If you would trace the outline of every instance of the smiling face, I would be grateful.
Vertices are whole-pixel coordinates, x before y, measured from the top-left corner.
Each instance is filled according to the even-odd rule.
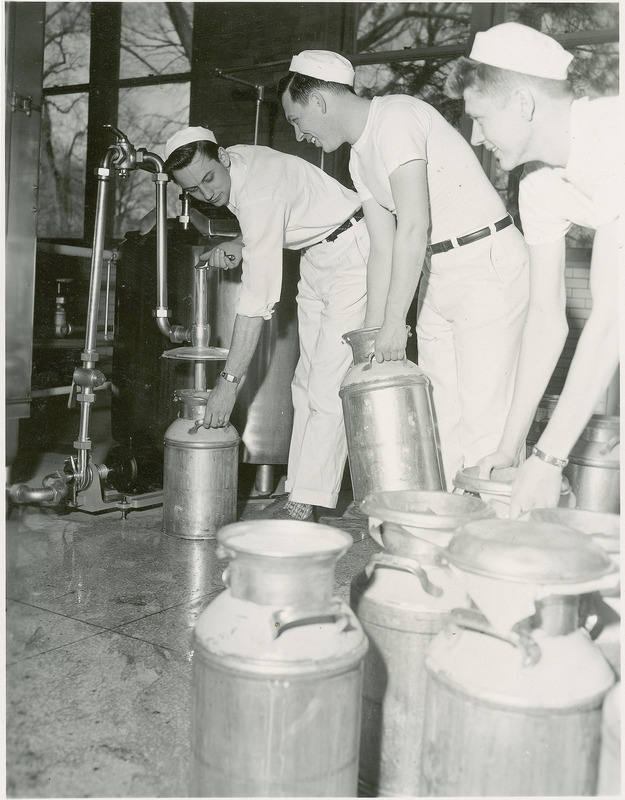
[[[289,92],[285,91],[282,97],[282,103],[287,121],[292,124],[298,141],[307,141],[329,153],[337,149],[344,142],[332,127],[325,99],[319,92],[313,92],[306,104],[296,102],[290,97]]]
[[[530,134],[531,114],[523,112],[527,101],[517,92],[513,92],[507,99],[497,94],[485,94],[472,88],[466,88],[463,93],[466,113],[473,121],[471,144],[475,146],[483,145],[486,149],[494,153],[502,168],[508,171],[530,160],[527,150]]]
[[[195,199],[209,203],[215,206],[226,206],[229,200],[231,187],[231,181],[228,168],[230,160],[228,154],[223,148],[219,148],[219,161],[199,153],[194,160],[187,166],[173,172],[174,179],[178,185]]]

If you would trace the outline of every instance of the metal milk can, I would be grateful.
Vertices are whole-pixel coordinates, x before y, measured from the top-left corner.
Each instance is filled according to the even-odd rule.
[[[613,513],[620,513],[620,416],[597,414],[592,416],[574,447],[569,455],[569,464],[563,469],[563,474],[569,481],[572,490],[576,498],[576,506],[581,509]],[[527,456],[538,441],[551,417],[559,399],[559,395],[545,395],[539,404],[527,437]]]
[[[621,685],[620,680],[608,693],[604,702],[601,739],[601,751],[599,765],[599,773],[597,795],[602,796],[610,795],[618,797],[622,797],[621,782],[621,717],[620,694]]]
[[[369,639],[369,650],[365,659],[359,777],[359,792],[365,796],[419,796],[424,707],[425,674],[424,661],[428,646],[434,635],[440,631],[451,608],[468,604],[464,588],[447,567],[439,563],[439,554],[459,526],[469,520],[492,516],[492,512],[479,498],[432,491],[377,492],[366,498],[361,507],[369,517],[370,535],[387,550],[375,555],[364,571],[351,582],[351,604]]]
[[[613,671],[581,625],[578,597],[600,583],[618,583],[618,572],[606,553],[584,534],[553,524],[494,519],[470,523],[454,536],[447,548],[448,563],[465,575],[468,593],[481,610],[453,609],[450,624],[433,640],[426,660],[427,682],[422,772],[424,793],[431,796],[563,796],[592,795],[596,792],[603,699],[615,680]],[[529,604],[534,612],[507,627],[497,616],[504,605],[514,619]]]
[[[209,604],[199,618],[195,630],[193,675],[191,795],[226,797],[249,796],[356,796],[363,662],[368,643],[359,622],[347,604],[333,596],[334,565],[352,543],[351,535],[327,525],[294,521],[255,520],[228,525],[218,532],[218,555],[230,560],[224,578],[228,588]]]
[[[576,506],[581,509],[616,513],[620,513],[620,416],[596,415],[592,416],[569,455],[569,463],[563,470],[577,499]]]
[[[439,490],[445,487],[438,433],[434,417],[430,381],[420,368],[411,361],[386,361],[380,364],[373,358],[374,344],[379,328],[367,328],[346,333],[343,338],[353,349],[353,363],[344,379],[339,393],[342,400],[354,500],[358,502],[373,492],[411,489]]]
[[[590,511],[577,508],[549,508],[547,509],[534,509],[523,514],[520,518],[532,522],[551,522],[567,526],[583,533],[590,537],[594,543],[603,548],[617,568],[620,569],[620,555],[621,527],[619,515],[604,512]],[[593,639],[616,673],[620,678],[621,650],[621,600],[620,586],[611,588],[582,597],[581,601],[597,619],[597,623],[593,630]]]
[[[191,389],[182,389],[175,392],[175,399],[181,404],[178,417],[167,429],[164,435],[163,516],[165,533],[179,538],[194,539],[214,539],[219,527],[236,520],[237,503],[239,435],[233,426],[207,429],[194,423],[203,419],[208,392],[197,392]]]
[[[508,518],[509,514],[512,486],[518,471],[518,467],[512,467],[501,469],[493,469],[489,479],[479,478],[479,466],[472,466],[459,471],[454,477],[453,482],[456,490],[479,497],[487,503],[499,518]],[[563,476],[562,481],[559,506],[568,507],[575,505],[575,497],[571,492],[571,488],[567,479]]]

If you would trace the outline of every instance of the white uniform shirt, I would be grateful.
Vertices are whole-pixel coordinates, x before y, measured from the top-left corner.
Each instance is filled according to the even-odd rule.
[[[231,160],[230,172],[231,189],[228,207],[238,218],[244,244],[241,289],[236,313],[246,316],[261,316],[267,319],[271,317],[273,306],[281,297],[283,248],[298,250],[319,242],[352,216],[360,206],[358,196],[322,171],[301,158],[278,152],[263,146],[236,145],[226,148]]]
[[[403,95],[391,95],[372,99],[365,130],[351,149],[350,170],[354,184],[362,202],[372,197],[379,204],[395,214],[389,176],[398,167],[413,160],[426,160],[431,226],[429,241],[434,242],[469,233],[501,219],[506,213],[503,203],[487,177],[468,143],[432,106],[416,98]]]
[[[525,238],[532,245],[556,241],[565,236],[573,224],[595,229],[619,217],[622,198],[622,143],[618,136],[619,100],[616,96],[592,100],[585,98],[573,102],[571,108],[571,139],[569,156],[566,168],[551,167],[539,161],[526,165],[519,189],[519,206]]]

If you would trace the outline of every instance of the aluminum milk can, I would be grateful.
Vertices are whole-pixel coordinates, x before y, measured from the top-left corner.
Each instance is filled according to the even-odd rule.
[[[370,533],[386,550],[375,555],[365,570],[351,582],[351,603],[369,639],[369,650],[365,659],[359,778],[360,794],[366,796],[419,796],[424,707],[425,674],[424,660],[430,640],[441,630],[451,608],[468,604],[463,586],[437,558],[457,527],[469,520],[492,516],[492,512],[479,498],[432,491],[400,491],[371,494],[360,507],[369,517]]]
[[[359,502],[373,492],[400,490],[439,490],[445,487],[438,433],[434,417],[430,381],[420,368],[410,360],[378,363],[373,357],[375,338],[380,328],[367,328],[346,333],[343,338],[353,349],[353,364],[342,383],[339,393],[342,400],[354,501]]]
[[[224,580],[228,588],[209,604],[199,618],[195,630],[193,675],[191,796],[229,797],[248,796],[356,796],[363,662],[368,643],[359,622],[347,604],[333,596],[334,565],[352,543],[352,537],[334,527],[297,521],[256,520],[231,524],[218,531],[218,555],[230,559]]]
[[[493,469],[489,479],[479,478],[479,466],[472,466],[457,472],[453,480],[456,490],[479,497],[487,503],[499,518],[508,518],[509,514],[512,486],[518,471],[518,467],[512,467],[501,469]],[[562,482],[559,506],[570,507],[575,505],[575,499],[567,479],[563,477]]]
[[[603,709],[601,740],[601,751],[599,765],[599,774],[597,795],[622,797],[621,782],[621,720],[620,691],[621,685],[620,681],[610,690],[605,699]]]
[[[207,429],[201,426],[196,428],[195,422],[203,419],[206,403],[206,392],[198,393],[191,389],[182,389],[175,392],[175,398],[180,404],[179,416],[167,429],[164,435],[163,517],[165,533],[171,536],[189,539],[214,539],[219,527],[237,520],[238,454],[240,438],[233,426]]]
[[[562,473],[569,481],[572,491],[576,498],[576,508],[612,513],[620,513],[620,416],[597,414],[592,416],[574,447],[569,455],[569,463]],[[559,395],[545,395],[539,404],[527,438],[527,456],[538,441],[551,417],[559,399]]]
[[[569,455],[569,462],[562,472],[568,479],[576,498],[576,506],[581,509],[616,513],[620,513],[620,416],[596,415],[592,416]]]
[[[424,793],[431,796],[565,796],[592,795],[596,793],[603,698],[616,680],[611,668],[580,624],[579,595],[601,581],[618,582],[618,572],[606,553],[583,534],[558,525],[494,519],[470,523],[454,536],[447,548],[447,561],[468,577],[467,592],[481,609],[458,609],[451,612],[452,623],[433,639],[426,661],[427,674],[423,771]],[[493,598],[496,606],[530,603],[534,612],[507,629],[494,619]],[[489,615],[484,614],[486,596],[490,599]]]

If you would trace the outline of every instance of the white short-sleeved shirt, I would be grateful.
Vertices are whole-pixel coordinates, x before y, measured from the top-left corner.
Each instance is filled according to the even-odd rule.
[[[573,224],[595,229],[619,217],[622,200],[622,143],[618,136],[619,101],[617,97],[592,100],[585,98],[573,102],[571,108],[571,136],[569,157],[566,168],[552,167],[541,162],[532,162],[526,165],[519,188],[519,206],[525,238],[532,245],[556,241],[565,236]]]
[[[236,145],[226,149],[231,159],[230,171],[231,187],[228,207],[238,219],[244,244],[241,289],[236,312],[244,316],[260,316],[270,318],[274,304],[280,299],[282,280],[282,249],[299,250],[318,243],[353,215],[361,205],[358,196],[322,171],[299,157],[278,152],[264,146]]]
[[[414,160],[426,161],[431,227],[429,242],[435,242],[469,233],[501,219],[506,212],[503,202],[490,182],[468,143],[432,106],[416,98],[405,95],[391,95],[372,99],[365,129],[351,151],[350,170],[354,184],[362,202],[372,198],[381,206],[392,212],[396,213],[389,179],[392,172],[400,166]]]

